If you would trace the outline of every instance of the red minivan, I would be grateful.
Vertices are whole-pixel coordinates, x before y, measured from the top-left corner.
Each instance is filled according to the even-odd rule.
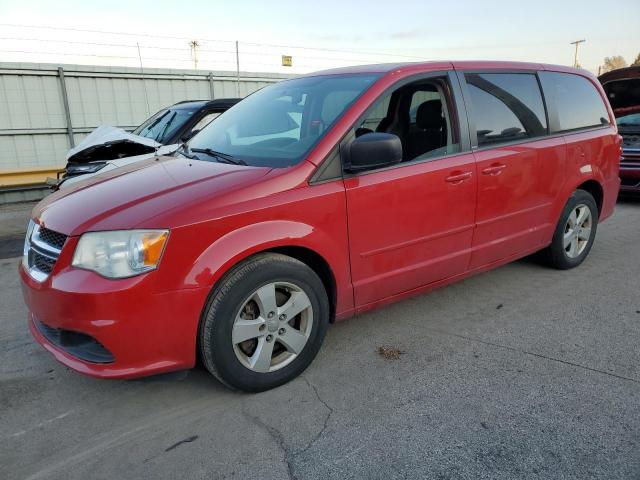
[[[200,132],[173,157],[157,157],[103,174],[49,196],[32,211],[20,271],[32,336],[60,361],[79,372],[103,378],[128,378],[193,367],[198,355],[210,372],[229,387],[255,392],[278,386],[300,374],[316,356],[330,323],[541,251],[551,266],[563,269],[579,266],[591,249],[598,223],[612,214],[618,192],[621,143],[611,109],[596,78],[583,70],[531,63],[491,62],[433,62],[429,63],[363,66],[322,72],[276,83],[241,101]]]

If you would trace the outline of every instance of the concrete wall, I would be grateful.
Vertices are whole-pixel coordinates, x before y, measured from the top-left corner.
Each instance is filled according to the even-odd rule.
[[[98,125],[111,125],[131,130],[162,108],[182,100],[245,96],[271,83],[288,77],[284,75],[241,72],[238,83],[235,72],[159,69],[145,69],[143,75],[138,68],[20,63],[0,63],[0,171],[60,167],[64,166],[66,153],[71,146],[71,136],[76,144]],[[62,87],[67,87],[69,125]]]

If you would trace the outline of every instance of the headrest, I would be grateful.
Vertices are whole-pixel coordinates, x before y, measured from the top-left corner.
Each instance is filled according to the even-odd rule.
[[[422,129],[437,129],[441,128],[443,124],[442,111],[442,104],[440,100],[428,100],[419,105],[416,114],[416,125]]]

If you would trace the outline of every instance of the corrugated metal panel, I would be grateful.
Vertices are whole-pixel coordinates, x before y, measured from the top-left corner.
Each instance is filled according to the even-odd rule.
[[[210,72],[168,69],[146,69],[143,77],[138,69],[126,67],[112,67],[63,65],[71,119],[76,144],[93,129],[100,125],[113,125],[130,130],[160,109],[183,100],[211,98]],[[0,170],[63,166],[66,153],[70,147],[68,138],[65,111],[57,65],[20,63],[0,63],[0,126]],[[239,88],[237,84],[235,72],[212,72],[215,98],[228,97],[245,96],[267,85],[288,77],[284,75],[241,72]]]
[[[3,113],[0,117],[0,129],[17,129],[65,127],[64,111],[57,77],[47,77],[8,75],[2,75],[0,69],[0,109]]]
[[[4,135],[0,136],[0,170],[4,170],[23,169],[33,167],[57,167],[63,165],[65,156],[68,149],[68,139],[65,133],[59,134],[17,135]]]

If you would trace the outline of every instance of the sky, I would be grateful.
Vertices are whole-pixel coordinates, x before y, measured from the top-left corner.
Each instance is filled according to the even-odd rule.
[[[239,42],[240,71],[299,73],[354,64],[449,59],[519,60],[572,65],[574,53],[571,41],[585,39],[579,50],[579,63],[595,74],[606,56],[622,55],[629,64],[640,54],[640,0],[578,1],[454,1],[332,1],[226,1],[206,0],[184,1],[110,0],[106,2],[79,0],[40,1],[18,0],[0,0],[0,61],[139,66],[141,60],[144,67],[195,68],[189,41],[197,41],[198,68],[204,70],[236,70],[235,41]],[[282,67],[281,55],[292,55],[293,67]]]

